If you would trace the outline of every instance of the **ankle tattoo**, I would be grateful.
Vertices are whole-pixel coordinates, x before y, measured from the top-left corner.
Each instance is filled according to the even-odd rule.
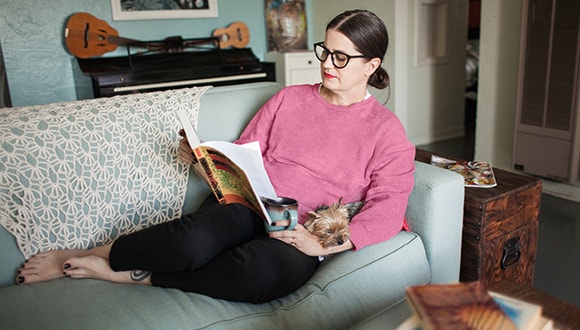
[[[151,273],[150,271],[134,270],[133,269],[130,274],[131,279],[136,282],[140,282],[144,280],[149,277]]]

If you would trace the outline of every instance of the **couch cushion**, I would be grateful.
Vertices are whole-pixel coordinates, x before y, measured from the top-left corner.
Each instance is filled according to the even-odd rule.
[[[0,226],[0,288],[6,286],[14,284],[17,270],[24,261],[25,259],[18,249],[16,241],[13,235]]]
[[[233,328],[239,329],[284,328],[317,329],[324,328],[349,328],[361,322],[366,318],[394,308],[399,310],[404,298],[404,291],[407,286],[427,283],[431,275],[420,237],[413,233],[401,232],[391,240],[356,251],[342,253],[324,262],[309,282],[295,292],[284,298],[258,305],[217,300],[205,296],[172,289],[113,284],[95,280],[73,280],[66,278],[50,282],[26,286],[12,286],[0,289],[0,329],[35,329],[46,328],[47,323],[53,329],[196,329]],[[393,319],[391,326],[399,323],[409,315],[405,314]]]

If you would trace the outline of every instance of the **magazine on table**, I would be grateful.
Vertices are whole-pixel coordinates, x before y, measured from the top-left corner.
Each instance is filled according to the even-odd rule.
[[[240,145],[223,141],[208,141],[202,142],[199,138],[185,111],[176,111],[188,141],[192,149],[195,160],[194,165],[195,171],[207,185],[221,204],[236,203],[241,203],[251,208],[261,215],[264,220],[271,224],[271,220],[261,198],[277,199],[277,196],[264,166],[260,144],[256,142]]]
[[[464,177],[464,183],[466,187],[483,188],[491,188],[497,186],[496,179],[490,162],[484,161],[460,161],[443,158],[438,156],[432,155],[431,158],[431,164],[443,168],[456,172]]]

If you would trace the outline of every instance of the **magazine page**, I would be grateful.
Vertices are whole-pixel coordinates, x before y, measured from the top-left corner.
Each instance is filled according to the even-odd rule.
[[[483,188],[491,188],[497,186],[497,184],[493,170],[493,169],[490,163],[485,161],[457,161],[433,155],[431,157],[431,164],[443,168],[456,172],[464,177],[464,183],[466,187]]]
[[[259,196],[263,194],[272,193],[260,187],[261,194],[254,187],[246,172],[223,153],[218,150],[203,144],[194,150],[196,157],[199,161],[200,171],[206,173],[208,178],[207,182],[215,196],[222,204],[235,203],[240,203],[251,208],[261,215],[264,220],[271,224],[271,220]]]
[[[212,150],[215,152],[210,156],[214,161],[214,173],[219,174],[219,182],[222,183],[222,193],[230,195],[230,198],[234,198],[231,194],[238,194],[247,201],[251,203],[258,213],[261,213],[267,222],[271,224],[271,220],[260,197],[276,199],[277,196],[264,166],[261,150],[258,142],[254,142],[242,145],[219,141],[203,142],[200,149]],[[230,161],[228,163],[224,162],[224,158]]]
[[[261,150],[258,142],[254,142],[243,145],[239,145],[228,142],[218,141],[209,141],[201,144],[201,146],[212,148],[221,152],[244,171],[247,176],[249,181],[259,197],[275,198],[277,197],[275,191],[264,166]]]
[[[193,149],[200,145],[202,143],[201,142],[190,120],[185,112],[186,111],[181,110],[176,112],[177,116],[182,124],[183,131],[184,130],[189,143],[192,148]]]
[[[243,145],[238,145],[230,142],[220,141],[210,141],[202,143],[184,111],[178,111],[177,113],[189,142],[199,162],[196,166],[196,170],[202,177],[220,201],[228,203],[236,202],[241,203],[253,208],[270,224],[271,220],[260,197],[277,199],[274,188],[265,169],[260,146],[258,142],[254,142]]]

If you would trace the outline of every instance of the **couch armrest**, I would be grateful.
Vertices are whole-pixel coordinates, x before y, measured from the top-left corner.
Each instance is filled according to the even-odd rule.
[[[457,282],[459,278],[462,230],[463,222],[464,188],[463,178],[456,173],[427,164],[415,161],[416,168],[414,188],[410,196],[406,216],[411,230],[421,236],[431,268],[431,283],[442,283]]]

